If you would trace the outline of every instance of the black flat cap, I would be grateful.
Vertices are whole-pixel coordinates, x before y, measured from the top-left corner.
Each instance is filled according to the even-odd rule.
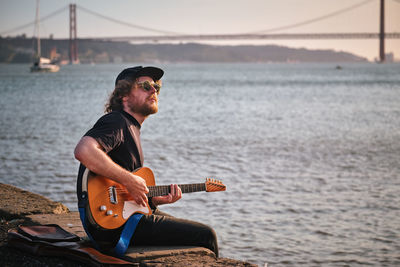
[[[117,84],[119,80],[124,80],[128,79],[129,80],[133,80],[139,77],[145,76],[149,76],[150,77],[155,81],[160,80],[164,73],[165,72],[161,69],[156,67],[150,67],[152,66],[147,67],[137,66],[135,67],[127,68],[122,71],[117,77],[115,83],[116,84]]]

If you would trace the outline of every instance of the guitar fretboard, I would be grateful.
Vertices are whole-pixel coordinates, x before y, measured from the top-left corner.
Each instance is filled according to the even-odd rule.
[[[160,196],[167,195],[170,193],[170,185],[162,185],[160,186],[148,186],[149,192],[147,195],[150,197]],[[181,189],[182,193],[189,193],[202,191],[206,191],[206,184],[204,183],[200,183],[196,184],[184,184],[178,185]]]

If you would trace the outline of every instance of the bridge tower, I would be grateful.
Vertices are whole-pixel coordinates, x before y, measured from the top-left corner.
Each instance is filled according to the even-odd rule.
[[[379,36],[380,42],[379,53],[380,61],[382,64],[385,60],[385,49],[384,45],[385,39],[384,20],[384,0],[380,0],[380,32]]]
[[[69,46],[69,54],[70,64],[75,64],[79,63],[77,47],[77,42],[76,13],[76,4],[70,4],[69,7],[70,13],[69,19],[70,17],[70,27]]]

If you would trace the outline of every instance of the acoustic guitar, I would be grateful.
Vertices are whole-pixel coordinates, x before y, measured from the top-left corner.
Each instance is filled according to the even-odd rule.
[[[152,213],[148,203],[144,206],[138,205],[133,199],[124,186],[108,178],[91,173],[88,175],[88,182],[87,186],[88,192],[88,199],[90,215],[96,224],[106,229],[115,229],[121,226],[128,220],[130,216],[136,213],[140,213],[148,215]],[[146,167],[142,167],[132,173],[144,179],[149,190],[148,197],[168,195],[170,191],[170,185],[166,185],[156,186],[154,175],[151,169]],[[210,192],[225,191],[227,187],[219,181],[212,179],[206,179],[206,183],[190,184],[184,184],[178,185],[181,189],[182,193],[187,193],[203,191]]]

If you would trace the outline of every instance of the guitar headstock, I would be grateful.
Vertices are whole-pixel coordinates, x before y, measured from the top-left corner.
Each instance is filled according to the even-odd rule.
[[[206,191],[208,192],[225,191],[226,189],[226,187],[221,181],[209,178],[207,178],[205,183],[206,185]]]

